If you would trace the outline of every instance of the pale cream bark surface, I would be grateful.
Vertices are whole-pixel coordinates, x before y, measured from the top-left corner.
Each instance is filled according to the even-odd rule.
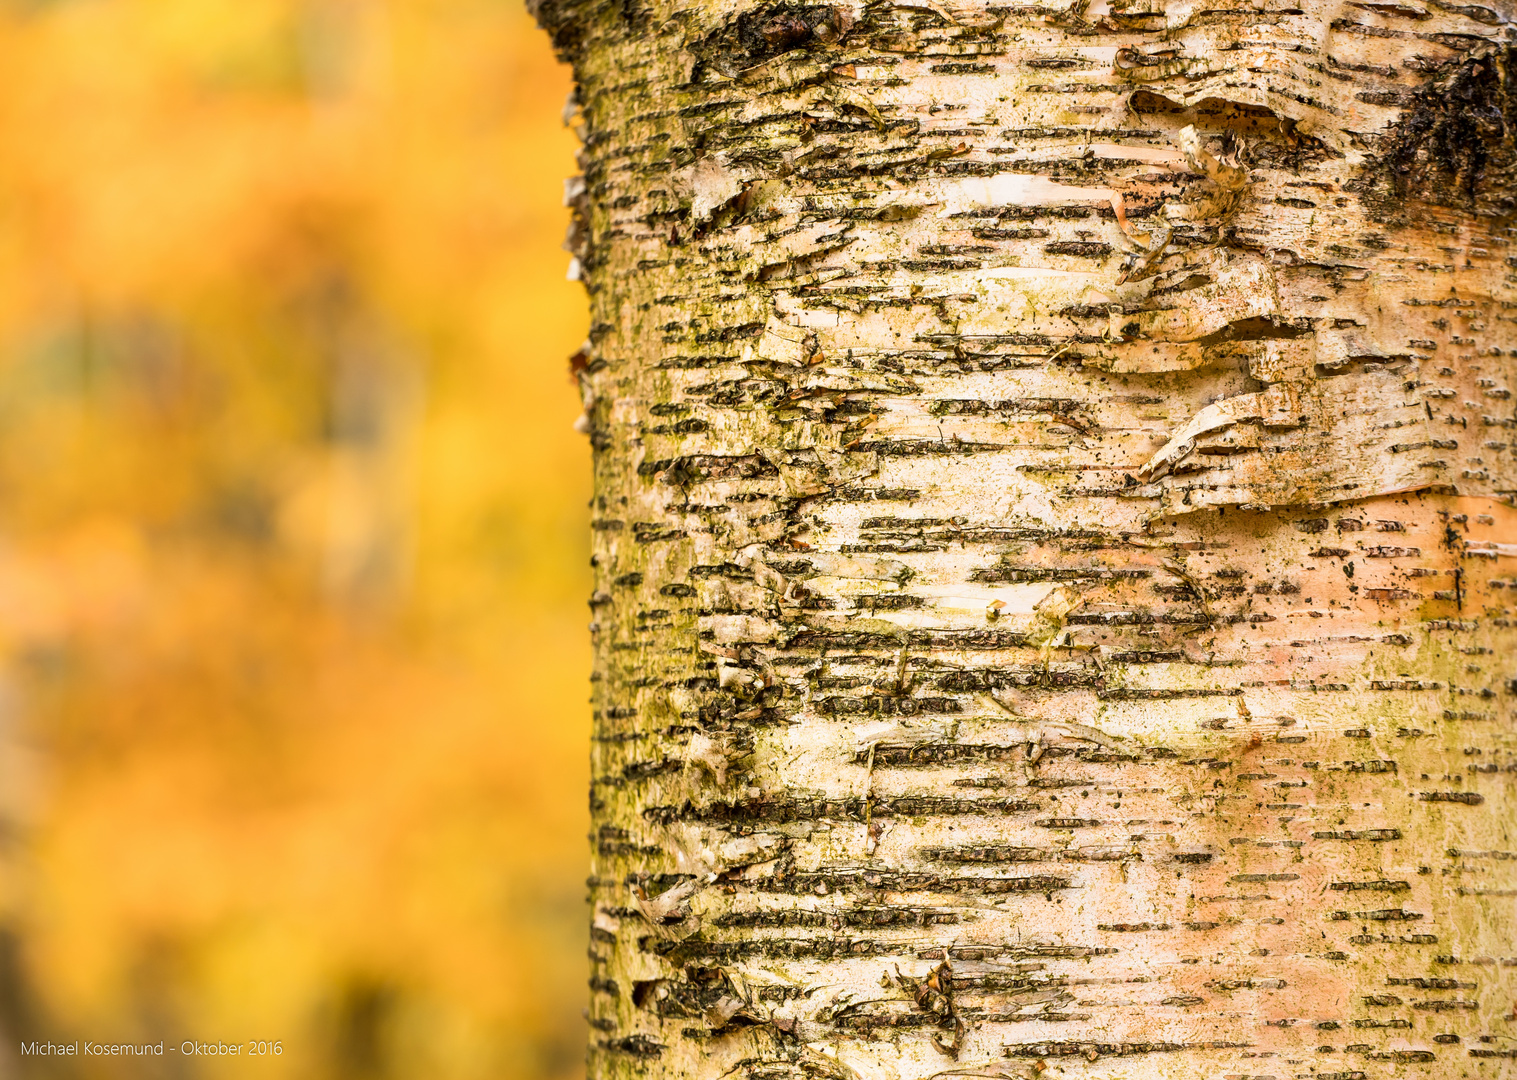
[[[1512,243],[1517,77],[1510,10],[1436,2],[1088,0],[1008,5],[932,0],[822,6],[544,0],[538,14],[578,77],[586,178],[573,184],[575,269],[589,289],[594,329],[579,364],[596,464],[591,1076],[911,1079],[948,1075],[1218,1078],[1500,1077],[1517,1073],[1516,632],[1517,248]]]

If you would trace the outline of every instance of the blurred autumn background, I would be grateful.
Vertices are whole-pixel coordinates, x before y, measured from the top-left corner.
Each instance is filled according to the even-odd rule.
[[[582,290],[564,279],[562,178],[574,172],[574,138],[559,118],[570,82],[517,0],[0,0],[0,1077],[554,1078],[581,1072],[588,648],[586,637],[588,459],[566,361],[586,332]],[[282,1056],[268,1059],[21,1059],[21,1039],[282,1041]]]

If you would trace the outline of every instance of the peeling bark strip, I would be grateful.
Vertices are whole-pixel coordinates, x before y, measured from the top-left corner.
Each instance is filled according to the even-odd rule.
[[[570,184],[574,268],[592,297],[593,335],[577,359],[595,465],[595,701],[591,1076],[854,1080],[1085,1075],[1117,1078],[1506,1077],[1516,1054],[1517,514],[1517,249],[1511,224],[1517,151],[1512,11],[1429,0],[1187,4],[1174,0],[1058,0],[1016,5],[930,0],[785,4],[541,0],[538,16],[578,75],[585,177]]]

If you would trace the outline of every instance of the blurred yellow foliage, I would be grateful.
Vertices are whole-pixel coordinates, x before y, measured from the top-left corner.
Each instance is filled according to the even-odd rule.
[[[0,779],[0,1076],[558,1077],[581,1072],[588,646],[585,633],[587,457],[565,361],[585,334],[583,292],[563,279],[561,178],[577,170],[559,112],[571,83],[518,3],[497,0],[0,0]],[[162,1062],[21,1058],[20,1040],[166,1041]],[[181,1040],[282,1040],[281,1057],[222,1061],[177,1055]]]

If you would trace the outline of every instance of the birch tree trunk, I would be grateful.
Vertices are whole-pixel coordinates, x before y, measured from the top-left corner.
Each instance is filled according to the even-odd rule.
[[[1439,0],[1040,0],[876,0],[818,5],[620,0],[541,0],[536,14],[578,76],[585,178],[573,184],[575,268],[590,292],[594,330],[578,362],[594,456],[594,685],[591,1076],[865,1080],[939,1077],[1330,1078],[1512,1076],[1517,1066],[1517,924],[1514,402],[1517,373],[1517,51],[1510,11]]]

